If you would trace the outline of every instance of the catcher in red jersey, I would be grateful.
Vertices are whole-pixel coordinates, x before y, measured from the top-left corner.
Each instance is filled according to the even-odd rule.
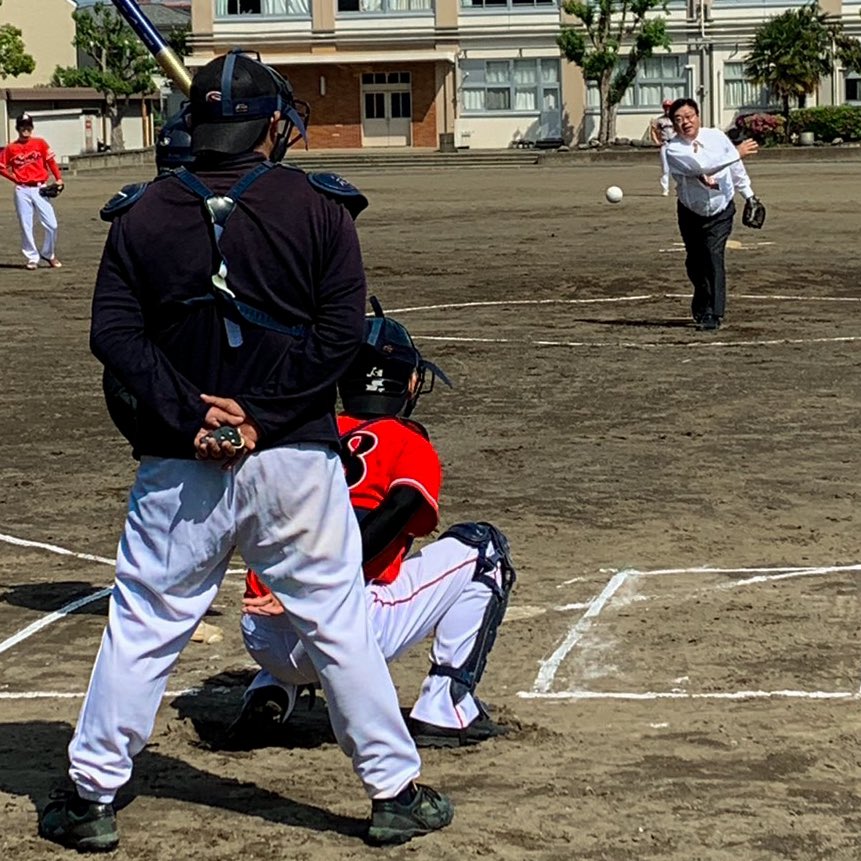
[[[475,693],[508,603],[515,576],[506,537],[489,523],[462,523],[448,529],[440,538],[409,556],[414,538],[430,534],[439,523],[438,501],[442,476],[440,460],[422,425],[408,418],[423,391],[431,391],[436,377],[451,385],[441,370],[422,358],[404,326],[384,316],[378,302],[372,299],[376,316],[368,320],[365,343],[338,387],[345,412],[338,417],[344,467],[351,499],[362,532],[366,603],[371,625],[387,662],[392,660],[432,634],[431,664],[408,722],[418,747],[447,747],[473,744],[506,731],[492,720]],[[229,728],[223,747],[247,748],[259,741],[261,733],[287,720],[295,705],[300,687],[317,683],[300,635],[291,626],[278,601],[253,571],[248,571],[241,627],[246,649],[262,668],[246,692],[239,716]]]
[[[26,269],[37,270],[40,258],[53,268],[58,268],[62,265],[55,255],[58,226],[57,217],[50,200],[62,191],[64,185],[61,172],[52,149],[44,139],[33,136],[34,125],[31,115],[24,113],[15,119],[18,138],[0,151],[0,175],[15,184],[15,205],[22,236],[22,252],[27,260]],[[34,234],[34,221],[37,217],[44,232],[41,248],[37,247]],[[47,185],[50,174],[56,182]]]

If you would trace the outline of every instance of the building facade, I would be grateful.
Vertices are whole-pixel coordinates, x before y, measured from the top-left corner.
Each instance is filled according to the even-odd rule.
[[[32,73],[6,79],[5,85],[19,88],[49,85],[56,66],[74,66],[76,62],[76,52],[73,43],[75,35],[75,24],[72,16],[76,8],[74,0],[5,0],[0,7],[0,24],[9,24],[21,30],[25,49],[35,60],[35,68]]]
[[[557,0],[191,0],[192,26],[188,63],[193,69],[235,46],[260,53],[261,58],[288,76],[297,95],[313,106],[309,133],[311,148],[407,147],[492,149],[525,144],[577,143],[597,135],[597,92],[585,83],[579,69],[562,58],[555,40],[566,17]],[[764,20],[796,5],[782,0],[669,0],[670,50],[645,61],[618,114],[617,135],[640,138],[665,97],[692,96],[700,101],[705,123],[728,127],[737,113],[766,106],[769,98],[743,80],[743,58],[756,27]],[[861,98],[860,78],[837,71],[810,100],[811,104],[839,104]],[[852,35],[861,35],[861,1],[819,0],[824,11],[841,17]]]

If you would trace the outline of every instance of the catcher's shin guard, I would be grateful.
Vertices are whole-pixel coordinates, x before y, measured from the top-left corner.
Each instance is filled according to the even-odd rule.
[[[477,548],[478,552],[473,580],[485,584],[491,592],[491,597],[486,607],[474,646],[466,660],[460,667],[432,664],[429,674],[447,676],[453,680],[450,689],[455,706],[469,694],[473,694],[485,670],[488,656],[494,644],[498,629],[504,617],[516,576],[507,539],[499,529],[487,522],[465,522],[451,527],[440,538],[452,537],[469,546]],[[493,573],[498,566],[500,574],[500,584],[494,578]]]

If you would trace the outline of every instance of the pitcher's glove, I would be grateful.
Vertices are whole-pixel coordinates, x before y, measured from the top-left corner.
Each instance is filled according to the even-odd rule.
[[[55,198],[64,190],[64,185],[56,183],[52,183],[39,187],[39,195],[48,198]]]
[[[743,211],[742,221],[745,226],[756,229],[762,228],[766,215],[766,209],[763,203],[757,197],[753,196],[746,200]]]

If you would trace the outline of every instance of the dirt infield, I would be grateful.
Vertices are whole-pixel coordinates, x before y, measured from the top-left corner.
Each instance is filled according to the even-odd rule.
[[[770,210],[761,233],[737,225],[728,254],[730,288],[726,326],[713,336],[692,330],[673,201],[659,197],[657,158],[652,166],[367,173],[354,177],[373,202],[359,222],[371,288],[415,333],[423,349],[457,384],[423,399],[418,415],[429,425],[446,465],[442,520],[493,519],[510,537],[521,577],[480,692],[515,729],[510,736],[476,748],[426,753],[424,779],[451,793],[458,808],[451,828],[401,848],[373,851],[358,839],[369,808],[346,759],[334,745],[322,711],[301,712],[283,745],[236,754],[211,751],[203,743],[231,719],[248,673],[237,626],[242,577],[229,577],[208,620],[224,627],[223,643],[189,645],[173,678],[152,739],[119,803],[122,859],[418,859],[753,861],[857,858],[861,850],[861,664],[858,527],[861,307],[857,164],[750,164],[755,188]],[[0,465],[0,858],[55,859],[61,851],[35,837],[36,812],[65,772],[65,752],[104,622],[104,597],[52,621],[49,613],[107,586],[134,465],[101,404],[98,366],[87,350],[89,300],[105,229],[96,211],[121,183],[144,175],[72,177],[59,203],[61,270],[24,271],[10,199],[0,207],[0,357],[3,369]],[[393,668],[404,707],[410,704],[427,665],[421,649]],[[626,191],[618,207],[602,200],[610,183]]]

